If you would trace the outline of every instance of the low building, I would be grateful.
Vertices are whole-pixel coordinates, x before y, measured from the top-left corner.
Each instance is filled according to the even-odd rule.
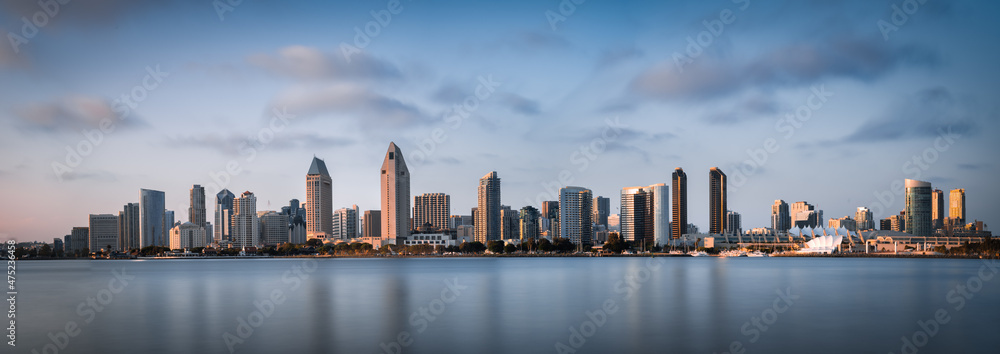
[[[207,246],[207,234],[204,227],[189,222],[185,222],[172,228],[170,231],[169,245],[172,250],[186,249]]]

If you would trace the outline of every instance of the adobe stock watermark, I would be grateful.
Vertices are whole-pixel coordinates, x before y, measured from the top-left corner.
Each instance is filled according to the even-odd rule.
[[[230,353],[235,353],[237,345],[244,344],[253,334],[255,330],[263,325],[265,320],[273,315],[277,307],[285,303],[287,299],[286,294],[298,290],[304,281],[310,278],[310,274],[317,270],[318,265],[315,260],[307,259],[300,265],[296,264],[282,274],[281,280],[285,285],[285,289],[279,288],[272,289],[267,298],[260,300],[254,300],[252,304],[254,309],[248,315],[236,317],[235,335],[227,331],[222,335],[222,339],[226,345]]]
[[[462,127],[465,121],[470,118],[471,114],[478,110],[483,102],[492,97],[495,92],[503,83],[494,80],[492,74],[484,76],[480,75],[477,79],[478,82],[472,94],[465,97],[460,103],[456,103],[444,113],[442,119],[452,131],[456,131]],[[418,142],[416,150],[412,150],[407,160],[416,165],[422,165],[437,150],[438,146],[447,141],[449,137],[448,133],[444,128],[438,127],[431,131],[430,136]]]
[[[720,11],[718,17],[711,20],[703,20],[702,25],[706,28],[693,37],[689,36],[686,37],[687,45],[684,53],[674,52],[671,57],[677,70],[682,73],[684,72],[684,66],[692,63],[703,54],[705,50],[713,44],[715,40],[724,34],[726,26],[732,24],[737,21],[736,11],[727,8]],[[750,5],[750,0],[731,0],[733,4],[739,4],[738,11],[745,11]]]
[[[117,294],[121,294],[136,277],[127,273],[124,268],[111,271],[113,277],[109,281],[107,287],[100,290],[93,296],[87,298],[76,306],[76,313],[82,320],[84,326],[93,322],[112,302]],[[31,354],[57,354],[65,350],[74,338],[78,337],[83,332],[83,327],[77,321],[71,320],[55,332],[48,332],[47,336],[50,341],[42,347],[40,352],[36,348],[31,350]]]
[[[147,99],[150,92],[160,87],[165,78],[169,77],[171,73],[160,70],[160,65],[146,67],[146,74],[139,85],[134,86],[130,91],[122,94],[111,103],[111,108],[117,115],[113,117],[104,117],[98,123],[98,129],[85,129],[81,131],[82,139],[73,146],[65,145],[66,154],[63,162],[51,161],[51,167],[58,180],[62,182],[65,174],[72,172],[105,141],[105,135],[110,134],[115,131],[117,121],[124,121],[139,104]]]
[[[22,26],[20,32],[10,31],[7,35],[9,41],[15,53],[20,53],[20,46],[24,44],[28,44],[38,33],[40,29],[46,26],[60,11],[62,6],[67,4],[72,0],[39,0],[37,3],[40,9],[32,14],[30,19],[26,16],[21,17]]]
[[[889,34],[898,30],[908,22],[911,16],[916,14],[922,5],[926,3],[929,0],[904,0],[898,5],[893,3],[891,6],[892,11],[888,21],[884,19],[879,19],[876,24],[885,41],[889,41]]]
[[[414,328],[416,334],[422,333],[428,329],[429,325],[445,313],[448,305],[454,303],[462,295],[462,291],[467,290],[468,286],[460,285],[458,278],[444,280],[444,288],[440,291],[440,296],[428,302],[426,306],[422,306],[412,313],[409,317],[409,325]],[[387,354],[401,354],[405,348],[411,346],[414,342],[413,333],[411,331],[403,330],[397,335],[395,339],[387,343],[382,341],[379,345],[381,351]]]
[[[268,145],[273,142],[276,136],[285,129],[296,116],[287,112],[287,107],[278,108],[273,106],[270,118],[265,126],[261,127],[254,135],[249,136],[247,140],[241,142],[237,148],[238,152],[243,158],[243,163],[250,163],[256,160],[257,154],[267,148]],[[210,171],[208,174],[211,181],[206,187],[207,192],[214,194],[228,187],[233,177],[237,176],[243,172],[243,165],[238,158],[233,158],[226,162],[224,168],[216,171]]]
[[[907,178],[916,180],[921,178],[924,172],[930,169],[940,158],[941,154],[947,151],[962,138],[962,135],[955,133],[950,125],[946,128],[938,128],[938,136],[934,138],[931,144],[917,154],[912,155],[911,159],[904,162],[901,167],[903,175]],[[896,203],[898,196],[901,200],[905,192],[903,180],[893,180],[886,190],[877,191],[873,192],[874,201],[867,207],[872,211],[873,215],[884,215],[885,212]]]
[[[778,119],[774,125],[775,132],[784,133],[781,137],[785,142],[794,137],[797,130],[803,127],[804,123],[809,121],[815,112],[823,108],[831,97],[835,95],[832,91],[828,91],[823,84],[812,86],[810,95],[806,98],[805,103],[797,107],[794,111],[786,113],[784,117]],[[774,137],[767,137],[759,148],[746,149],[746,153],[749,158],[741,163],[730,168],[730,175],[729,187],[735,191],[746,184],[748,178],[754,175],[767,163],[771,156],[779,151],[782,147]]]
[[[568,327],[569,334],[566,343],[558,340],[554,346],[555,352],[561,354],[568,354],[577,353],[586,343],[588,339],[596,335],[597,331],[605,325],[610,317],[618,312],[620,303],[626,303],[634,298],[643,285],[651,279],[656,270],[660,268],[664,262],[661,258],[648,258],[643,267],[626,274],[623,279],[615,283],[613,287],[614,293],[620,296],[620,300],[613,296],[602,302],[596,310],[584,312],[584,318],[579,325]]]
[[[801,296],[792,294],[790,286],[784,290],[780,289],[775,290],[777,296],[773,301],[770,307],[764,309],[761,313],[759,317],[753,316],[741,326],[740,332],[750,344],[756,343],[761,337],[765,333],[775,324],[781,315],[788,311]],[[733,340],[728,347],[728,351],[721,354],[742,354],[746,352],[746,347],[741,340]]]
[[[600,135],[592,139],[589,143],[581,145],[568,156],[569,162],[578,168],[561,170],[553,180],[540,182],[542,190],[533,201],[529,196],[524,200],[530,205],[541,205],[544,200],[558,200],[560,189],[573,183],[576,174],[585,172],[608,148],[612,143],[616,142],[628,126],[621,123],[620,117],[617,116],[613,119],[605,119],[605,125],[602,129]]]
[[[385,9],[369,11],[372,19],[361,26],[354,27],[355,34],[352,45],[342,41],[340,45],[341,52],[348,64],[352,61],[351,56],[357,54],[370,45],[372,40],[380,35],[391,23],[394,15],[398,15],[405,9],[399,0],[389,0],[386,5]],[[406,0],[408,2],[413,0]]]
[[[929,342],[933,338],[941,331],[943,326],[951,322],[952,318],[952,311],[957,312],[962,311],[971,300],[983,289],[985,283],[993,279],[1000,270],[1000,261],[983,259],[983,264],[976,274],[971,276],[963,283],[956,285],[954,289],[948,292],[945,299],[948,303],[953,305],[952,310],[945,308],[940,308],[934,312],[932,317],[926,321],[918,320],[916,324],[918,328],[910,336],[901,336],[900,354],[917,354],[921,348],[925,347]],[[888,354],[895,354],[891,350]]]
[[[564,22],[576,12],[578,5],[582,5],[587,0],[561,0],[556,8],[556,11],[552,10],[546,10],[544,14],[549,24],[552,31],[557,31],[557,23]]]

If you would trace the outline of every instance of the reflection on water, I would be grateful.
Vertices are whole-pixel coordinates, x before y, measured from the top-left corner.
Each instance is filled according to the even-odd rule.
[[[19,263],[18,353],[65,345],[58,353],[177,353],[181,352],[246,353],[299,352],[372,353],[516,353],[557,352],[558,344],[582,353],[633,352],[727,352],[736,344],[747,352],[808,352],[812,353],[897,352],[921,329],[917,322],[933,319],[937,310],[947,310],[950,320],[918,350],[922,352],[995,353],[1000,343],[1000,277],[981,281],[981,291],[948,294],[969,284],[983,268],[988,276],[994,271],[979,260],[732,258],[478,258],[468,259],[315,259],[112,261],[52,261]],[[778,292],[789,290],[794,299],[788,307]],[[128,285],[118,286],[115,271],[123,271]],[[65,335],[67,323],[76,324],[78,335]],[[964,297],[965,307],[957,311],[957,297]],[[615,311],[604,312],[606,304],[614,304]]]

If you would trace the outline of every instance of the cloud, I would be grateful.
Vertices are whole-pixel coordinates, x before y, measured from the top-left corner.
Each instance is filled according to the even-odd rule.
[[[249,63],[273,74],[300,80],[345,80],[368,79],[396,79],[402,76],[400,70],[394,65],[363,52],[350,56],[350,63],[341,55],[325,53],[315,48],[299,45],[293,45],[281,49],[275,54],[258,54],[252,55],[247,59]]]
[[[907,97],[887,109],[885,113],[866,122],[853,133],[845,137],[842,141],[848,143],[890,141],[912,138],[921,138],[938,136],[943,131],[963,135],[974,134],[981,119],[978,115],[978,110],[973,103],[959,99],[948,89],[941,87],[936,87],[923,90]]]
[[[644,52],[634,46],[626,47],[604,50],[601,54],[597,62],[597,69],[603,69],[631,59],[643,57]]]
[[[757,95],[744,100],[730,109],[709,114],[703,117],[703,120],[710,124],[725,125],[772,116],[778,113],[779,107],[778,103],[768,97],[761,95]]]
[[[345,83],[337,84],[311,85],[296,87],[277,96],[272,102],[271,106],[280,109],[286,110],[290,113],[299,116],[314,116],[331,114],[350,117],[358,119],[363,126],[385,128],[410,126],[431,121],[428,117],[415,106],[387,96],[380,94],[365,86]]]
[[[538,102],[513,93],[506,93],[501,96],[501,103],[506,106],[514,112],[528,116],[534,116],[541,113]]]
[[[471,95],[474,91],[468,91],[457,83],[451,82],[446,82],[439,87],[432,95],[431,98],[437,102],[450,105],[460,103]]]
[[[691,63],[682,66],[683,71],[678,70],[673,59],[662,62],[636,76],[631,83],[631,90],[646,97],[667,101],[682,100],[705,100],[727,96],[748,88],[773,88],[785,86],[802,86],[830,78],[849,78],[864,81],[874,81],[897,67],[908,64],[929,66],[936,64],[937,58],[932,52],[915,46],[892,46],[874,37],[858,37],[850,35],[843,35],[830,38],[813,39],[774,49],[745,62],[740,62],[736,59],[722,59],[705,56],[696,59]]]
[[[180,147],[205,148],[215,150],[223,154],[233,156],[239,155],[246,149],[251,148],[257,151],[272,150],[282,150],[313,147],[317,146],[332,147],[340,147],[349,146],[355,143],[353,139],[321,135],[313,133],[293,133],[285,131],[274,134],[274,138],[266,143],[260,141],[252,134],[241,134],[237,133],[223,134],[210,134],[173,137],[162,144],[174,148]]]
[[[91,171],[87,172],[71,171],[60,175],[61,181],[67,181],[88,180],[102,182],[117,182],[118,180],[115,175],[107,171]]]
[[[29,131],[52,132],[79,132],[80,130],[100,128],[101,120],[110,119],[116,128],[121,127],[138,127],[146,124],[134,116],[124,119],[114,111],[109,101],[100,97],[77,95],[64,97],[51,102],[36,103],[30,104],[14,109],[15,116],[19,118],[17,123],[24,129]]]

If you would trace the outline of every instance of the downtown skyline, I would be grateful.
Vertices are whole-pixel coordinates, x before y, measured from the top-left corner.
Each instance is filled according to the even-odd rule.
[[[105,11],[76,11],[69,5],[16,53],[8,43],[0,43],[0,86],[8,93],[0,101],[0,179],[6,203],[0,207],[0,232],[25,241],[49,241],[87,223],[88,214],[117,214],[143,188],[165,192],[165,207],[186,221],[191,185],[205,186],[208,200],[215,197],[218,176],[234,161],[240,173],[229,174],[227,188],[237,194],[249,189],[257,198],[257,210],[277,210],[291,199],[307,200],[301,180],[310,155],[325,159],[333,182],[333,210],[357,204],[361,210],[379,210],[379,182],[373,177],[389,140],[400,145],[413,176],[411,194],[449,193],[454,214],[464,215],[476,205],[475,184],[484,173],[496,170],[503,180],[502,206],[542,208],[538,200],[558,200],[559,186],[581,186],[610,199],[611,214],[618,214],[620,188],[667,183],[675,166],[688,172],[688,221],[708,231],[708,169],[717,166],[728,175],[728,209],[741,213],[743,229],[770,226],[769,206],[777,199],[813,203],[829,219],[854,214],[857,207],[872,207],[876,221],[904,210],[902,189],[886,204],[877,197],[905,177],[931,182],[935,189],[969,189],[966,220],[995,221],[1000,193],[987,176],[1000,172],[991,152],[996,150],[998,73],[980,70],[1000,58],[998,50],[969,43],[991,43],[999,35],[986,14],[996,12],[998,4],[928,2],[886,40],[875,23],[892,15],[891,2],[858,2],[814,5],[725,2],[677,6],[650,2],[624,6],[588,1],[553,29],[545,14],[559,3],[512,2],[505,5],[402,2],[403,9],[347,64],[340,49],[387,3],[274,5],[245,2],[222,17],[205,4],[136,5],[111,1]],[[78,146],[105,116],[121,114],[116,98],[144,91],[142,100],[60,179],[52,163],[66,163],[66,146]],[[681,71],[674,66],[674,53],[687,53],[688,37],[696,38],[725,8],[736,12],[736,19]],[[20,17],[38,11],[36,3],[6,4],[0,23],[4,34],[20,32]],[[170,13],[192,21],[189,28],[167,32]],[[113,35],[121,42],[102,51],[86,50]],[[264,130],[274,134],[267,144],[247,138]],[[803,107],[809,108],[810,119],[787,119]],[[776,21],[789,30],[776,34],[768,23]],[[252,29],[260,21],[280,24],[264,30]],[[477,103],[474,110],[452,108],[467,101]],[[744,160],[759,168],[739,168]]]

